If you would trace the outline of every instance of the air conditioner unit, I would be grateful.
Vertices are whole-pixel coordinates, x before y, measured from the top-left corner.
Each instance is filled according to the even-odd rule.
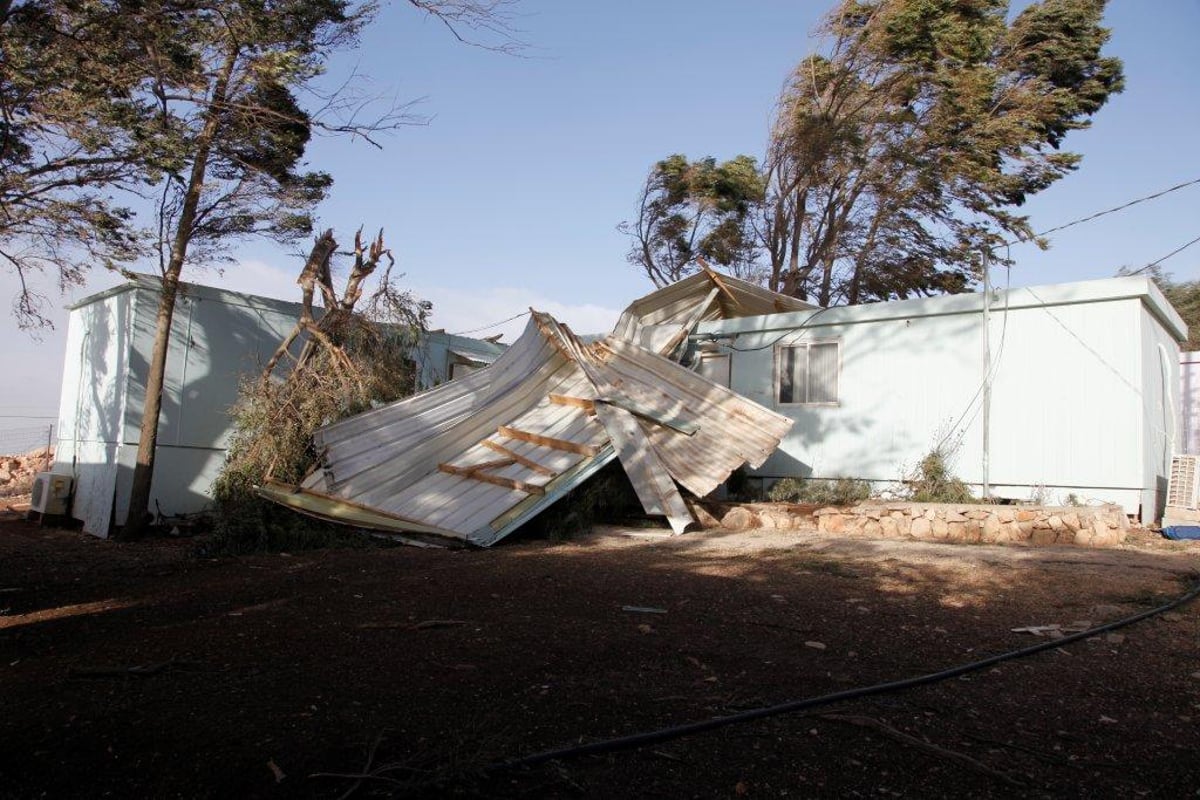
[[[31,492],[30,510],[43,515],[65,515],[68,511],[67,505],[72,488],[73,480],[71,476],[47,472],[37,474]]]
[[[1195,524],[1200,521],[1200,455],[1177,455],[1172,458],[1163,522],[1163,526],[1186,524]]]

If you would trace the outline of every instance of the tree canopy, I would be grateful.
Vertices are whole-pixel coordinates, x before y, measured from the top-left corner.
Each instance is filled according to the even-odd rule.
[[[82,281],[86,270],[97,263],[113,266],[156,254],[163,282],[132,489],[128,530],[136,536],[148,505],[171,320],[184,266],[216,260],[235,242],[255,234],[291,242],[312,232],[314,209],[332,186],[329,174],[308,169],[303,159],[310,137],[321,132],[366,138],[410,121],[393,105],[370,117],[372,106],[353,81],[326,95],[317,82],[333,52],[354,44],[362,28],[373,20],[378,7],[370,0],[24,0],[0,0],[0,258],[21,276],[24,287],[15,308],[24,323],[41,322],[37,299],[24,279],[32,271],[51,269],[63,284]],[[500,51],[517,45],[506,9],[514,0],[408,0],[411,7],[442,21],[459,39]]]
[[[1110,33],[1100,25],[1106,0],[1038,0],[1009,19],[1008,0],[843,0],[825,18],[823,50],[801,60],[781,93],[761,172],[762,198],[746,215],[742,238],[753,245],[755,267],[741,267],[773,289],[821,303],[854,303],[966,289],[979,275],[980,253],[1004,238],[1033,238],[1028,219],[1017,212],[1027,198],[1078,168],[1080,156],[1060,149],[1068,132],[1088,127],[1092,117],[1123,84],[1122,62],[1101,53]],[[630,260],[640,265],[659,252],[638,247],[653,236],[637,236]],[[670,216],[651,231],[670,237]],[[642,197],[653,196],[654,171]]]
[[[693,162],[677,153],[655,164],[641,193],[637,219],[619,227],[635,239],[628,260],[644,269],[656,286],[665,286],[695,271],[702,259],[747,279],[754,278],[754,245],[748,226],[750,214],[763,199],[763,183],[754,159],[741,156],[719,164],[711,157]]]
[[[132,225],[132,210],[112,197],[118,191],[136,191],[166,174],[161,150],[168,149],[169,131],[158,123],[152,97],[139,91],[145,76],[140,57],[142,46],[134,18],[114,14],[108,5],[97,2],[62,4],[38,2],[0,3],[0,267],[15,272],[24,288],[13,302],[13,312],[22,326],[44,324],[43,299],[28,280],[37,272],[49,269],[63,286],[81,282],[86,271],[96,265],[112,266],[138,258],[145,244]]]

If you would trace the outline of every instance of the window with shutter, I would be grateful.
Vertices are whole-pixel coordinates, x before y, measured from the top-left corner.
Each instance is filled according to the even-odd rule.
[[[839,402],[840,345],[838,341],[815,341],[782,346],[777,349],[777,400],[779,404],[835,404]]]

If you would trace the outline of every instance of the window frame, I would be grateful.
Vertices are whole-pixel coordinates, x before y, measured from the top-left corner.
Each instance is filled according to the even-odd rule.
[[[841,403],[842,349],[842,340],[838,338],[826,338],[822,339],[806,340],[776,345],[774,356],[774,398],[776,406],[793,407],[797,406],[818,407],[838,407]],[[787,348],[804,348],[810,351],[812,347],[819,345],[834,345],[836,349],[836,365],[834,394],[836,399],[832,401],[792,401],[786,402],[782,400],[783,354]],[[806,376],[805,387],[811,387],[811,372]],[[806,356],[806,371],[811,363]]]

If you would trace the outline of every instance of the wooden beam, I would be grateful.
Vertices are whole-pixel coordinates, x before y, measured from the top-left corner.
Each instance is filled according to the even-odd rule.
[[[533,460],[521,455],[506,447],[489,439],[486,439],[481,442],[483,446],[503,455],[515,462],[537,473],[553,478],[558,474],[551,469]]]
[[[479,471],[474,468],[457,467],[450,464],[443,463],[438,465],[439,471],[469,479],[492,484],[524,492],[528,494],[544,495],[544,488],[538,485],[499,476],[486,472]]]
[[[589,399],[566,395],[552,393],[548,395],[549,401],[554,404],[577,407],[584,409],[590,413],[594,413],[594,401]]]
[[[721,275],[704,265],[704,270],[712,281],[722,292],[732,304],[734,308],[742,309],[742,306],[733,292],[725,283]]]
[[[466,468],[476,472],[488,471],[514,465],[517,461],[510,457],[505,457],[467,466]]]
[[[599,453],[600,448],[590,445],[541,435],[505,426],[500,426],[497,432],[501,437],[529,442],[539,446],[545,447],[592,457]]]

